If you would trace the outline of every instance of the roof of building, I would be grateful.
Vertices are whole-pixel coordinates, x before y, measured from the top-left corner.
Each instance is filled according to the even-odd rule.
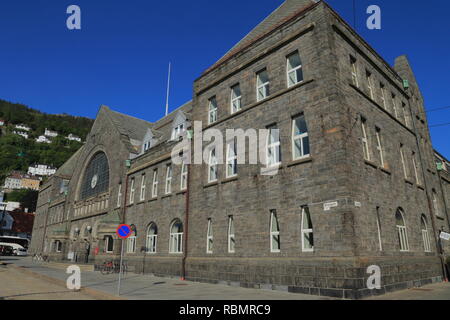
[[[58,176],[65,178],[70,178],[72,175],[74,171],[78,161],[78,159],[84,146],[83,146],[77,150],[60,168],[56,171],[55,175]]]
[[[15,232],[31,233],[33,228],[33,224],[35,215],[32,213],[15,212],[13,211],[8,213],[12,216],[14,220],[12,228],[12,231]]]
[[[205,71],[205,73],[213,69],[228,59],[232,56],[266,35],[294,17],[319,1],[320,0],[285,0],[283,4],[282,4],[252,30],[234,46],[220,59],[212,66]]]

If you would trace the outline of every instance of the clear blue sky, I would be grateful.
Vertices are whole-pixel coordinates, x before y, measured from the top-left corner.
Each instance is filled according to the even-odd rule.
[[[192,1],[170,0],[163,1],[135,0],[29,0],[25,1],[1,1],[0,6],[0,98],[15,102],[20,102],[48,113],[66,113],[94,118],[100,105],[105,104],[116,110],[151,121],[159,119],[164,113],[167,70],[169,60],[174,64],[170,105],[172,109],[191,99],[193,81],[274,9],[281,4],[283,0],[196,0]],[[401,0],[357,0],[357,30],[391,65],[397,55],[407,54],[414,69],[428,109],[450,106],[449,88],[450,60],[450,21],[448,17],[450,2],[445,0],[433,0],[429,2]],[[450,126],[431,129],[434,146],[446,156],[450,157]],[[367,15],[365,11],[370,4],[378,4],[382,10],[382,31],[370,31],[365,26]],[[72,4],[80,5],[82,12],[82,31],[69,31],[66,27],[66,8]],[[349,22],[353,23],[353,0],[328,0],[330,4]],[[428,113],[430,124],[450,122],[450,109]]]

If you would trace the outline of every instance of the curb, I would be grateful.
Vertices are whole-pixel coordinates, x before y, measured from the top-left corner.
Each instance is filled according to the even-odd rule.
[[[52,283],[66,288],[66,282],[62,280],[53,278],[33,271],[29,270],[13,264],[10,264],[6,267],[12,267],[18,271],[27,274],[32,275],[32,276]],[[116,296],[86,287],[81,287],[81,289],[74,292],[79,292],[84,293],[98,300],[128,300],[128,299]]]

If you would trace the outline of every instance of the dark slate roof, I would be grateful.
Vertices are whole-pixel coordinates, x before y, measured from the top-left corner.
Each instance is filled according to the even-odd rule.
[[[142,140],[145,135],[147,131],[153,125],[150,122],[130,116],[111,110],[105,106],[101,106],[107,109],[108,113],[112,121],[119,131],[120,133],[125,135],[132,139],[138,140]]]
[[[210,70],[244,48],[276,28],[308,7],[320,1],[317,0],[285,0],[285,2],[274,11],[251,31],[210,68],[206,72]]]
[[[70,178],[72,175],[78,162],[78,159],[84,146],[83,146],[77,150],[60,168],[56,171],[55,176],[57,176],[65,178]]]

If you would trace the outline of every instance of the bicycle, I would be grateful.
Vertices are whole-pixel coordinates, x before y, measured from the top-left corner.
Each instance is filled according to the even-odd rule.
[[[104,275],[114,273],[115,270],[113,261],[105,261],[100,267],[100,273]]]

